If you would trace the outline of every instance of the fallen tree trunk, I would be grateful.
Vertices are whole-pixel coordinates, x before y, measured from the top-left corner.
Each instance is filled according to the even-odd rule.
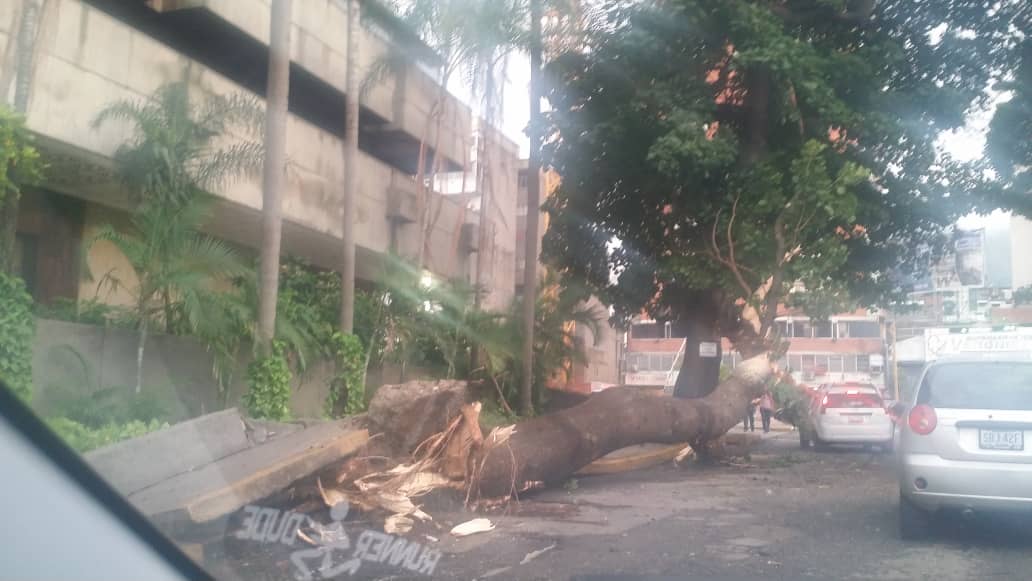
[[[464,404],[446,422],[440,412],[455,398],[442,385],[393,386],[399,395],[419,390],[426,398],[396,397],[386,390],[382,401],[370,408],[396,408],[379,425],[382,429],[403,431],[414,424],[411,417],[429,409],[435,425],[445,423],[444,429],[425,438],[411,453],[409,463],[399,464],[381,456],[377,458],[387,462],[374,469],[373,456],[352,458],[316,479],[315,486],[323,503],[332,508],[343,501],[362,509],[391,513],[385,526],[396,532],[409,529],[415,520],[431,520],[414,499],[437,489],[463,490],[468,504],[507,498],[529,489],[561,482],[578,470],[614,450],[642,443],[691,443],[696,452],[731,429],[742,417],[748,401],[761,394],[764,386],[776,372],[765,353],[745,361],[708,396],[695,399],[681,399],[630,387],[611,388],[567,409],[505,427],[497,427],[485,436],[479,426],[480,403]],[[312,500],[311,494],[290,494],[291,498]]]
[[[765,353],[744,362],[708,396],[696,399],[679,399],[628,387],[611,388],[593,396],[583,403],[556,413],[517,423],[514,432],[502,443],[492,444],[489,438],[471,459],[473,465],[471,477],[467,483],[474,499],[503,497],[545,484],[561,482],[582,467],[612,451],[635,444],[692,442],[698,445],[722,436],[741,420],[748,401],[760,395],[768,379],[775,373]]]

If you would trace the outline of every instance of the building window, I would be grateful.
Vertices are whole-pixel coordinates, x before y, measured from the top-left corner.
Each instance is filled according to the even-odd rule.
[[[843,356],[839,355],[832,355],[827,359],[829,360],[828,367],[828,372],[833,373],[841,373],[844,369],[844,365]]]
[[[808,338],[812,337],[812,329],[809,321],[805,320],[797,320],[792,323],[793,332],[792,336],[796,338]]]
[[[880,325],[878,322],[870,321],[850,321],[845,323],[845,327],[846,333],[843,337],[858,338],[877,338],[881,336]],[[843,329],[843,324],[840,322],[840,334]]]
[[[518,175],[518,187],[523,188],[527,188],[528,181],[527,180],[527,172],[521,171]],[[526,205],[526,200],[524,200],[523,204]]]
[[[815,359],[814,368],[815,373],[819,374],[826,373],[829,367],[829,357],[826,355],[815,355],[814,358]]]
[[[868,355],[858,355],[856,359],[857,372],[870,372],[870,359]]]
[[[780,337],[789,337],[789,325],[787,321],[777,321],[776,323],[777,331]]]
[[[813,336],[819,338],[832,338],[832,326],[830,321],[824,321],[822,322],[818,322],[813,325]]]

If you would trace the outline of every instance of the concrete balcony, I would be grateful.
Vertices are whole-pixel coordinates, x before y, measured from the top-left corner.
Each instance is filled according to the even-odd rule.
[[[461,164],[468,146],[465,137],[470,134],[471,113],[463,103],[446,92],[441,92],[440,86],[416,60],[435,60],[437,56],[412,33],[400,28],[400,22],[378,3],[363,1],[363,34],[360,40],[360,78],[364,78],[371,65],[386,55],[392,46],[400,47],[411,57],[402,70],[381,79],[362,97],[362,106],[381,119],[379,130],[387,133],[402,132],[418,141],[425,137],[428,144],[437,144],[441,154],[456,164]],[[306,0],[292,3],[291,60],[322,81],[343,92],[347,53],[347,19],[345,2],[338,0]],[[184,26],[203,27],[210,35],[219,35],[223,27],[233,27],[267,48],[269,37],[270,0],[151,0],[150,5],[159,13],[175,14]],[[435,103],[443,97],[443,116],[439,137],[436,126],[425,123]]]
[[[163,84],[184,79],[196,95],[244,92],[242,88],[219,74],[90,5],[77,0],[54,0],[59,6],[40,38],[27,121],[52,163],[48,188],[109,207],[124,207],[125,197],[111,171],[111,156],[129,134],[130,127],[111,122],[96,130],[89,126],[98,112],[113,101],[145,98]],[[340,185],[343,177],[343,140],[295,115],[289,115],[287,132],[289,165],[284,204],[284,252],[298,255],[326,268],[339,267],[339,240],[342,230]],[[395,239],[399,254],[414,256],[419,245],[412,239],[416,225],[400,226],[391,217],[391,200],[416,198],[417,185],[412,177],[360,152],[355,239],[359,252],[358,276],[375,280],[380,259]],[[213,234],[255,249],[260,239],[261,190],[259,177],[243,179],[215,193],[220,201],[209,227]],[[438,275],[451,278],[468,274],[467,253],[450,243],[464,221],[473,221],[456,201],[434,196],[435,225],[430,237],[434,251],[427,262]],[[0,27],[10,23],[9,8],[0,8]],[[9,31],[0,29],[0,47],[5,46]]]

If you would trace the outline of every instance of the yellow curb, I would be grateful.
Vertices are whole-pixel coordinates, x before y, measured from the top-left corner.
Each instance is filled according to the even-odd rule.
[[[611,458],[601,458],[582,468],[574,474],[584,476],[620,473],[655,466],[674,459],[688,444],[676,444],[634,455]]]

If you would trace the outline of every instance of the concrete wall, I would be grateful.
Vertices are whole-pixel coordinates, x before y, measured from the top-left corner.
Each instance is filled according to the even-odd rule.
[[[134,331],[59,321],[39,319],[33,350],[33,407],[42,414],[51,413],[63,393],[93,393],[108,387],[130,387],[135,385],[138,334]],[[189,338],[156,334],[147,338],[143,370],[143,389],[166,403],[174,418],[183,419],[223,409],[213,373],[213,358],[201,344]],[[291,397],[291,412],[294,417],[321,417],[333,366],[319,361],[295,380]],[[238,376],[231,387],[226,400],[229,406],[240,406],[240,398],[246,390],[243,374],[248,358],[241,358]]]

